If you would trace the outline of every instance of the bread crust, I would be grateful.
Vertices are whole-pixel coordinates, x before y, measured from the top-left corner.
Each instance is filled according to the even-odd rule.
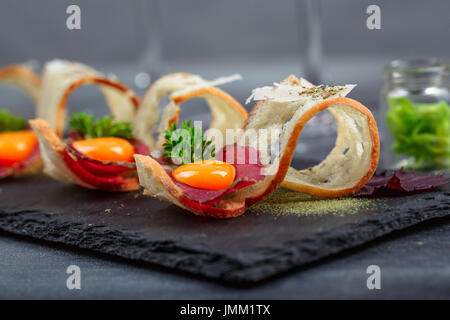
[[[141,102],[140,110],[136,116],[134,132],[135,136],[146,143],[151,150],[161,149],[164,141],[164,131],[169,128],[170,123],[178,121],[181,103],[194,98],[204,98],[210,107],[212,120],[210,128],[222,130],[229,128],[241,128],[247,117],[247,113],[240,103],[231,96],[223,91],[213,86],[210,81],[207,81],[196,75],[185,73],[172,73],[163,76],[155,81],[147,90]],[[156,126],[160,112],[158,106],[160,102],[167,94],[171,102],[163,109],[161,118],[159,122],[159,126]],[[225,128],[225,122],[230,126]],[[153,138],[156,132],[157,138]]]
[[[80,79],[71,83],[69,87],[65,90],[58,104],[57,109],[57,114],[55,126],[55,132],[60,138],[63,134],[64,127],[65,113],[67,106],[67,102],[71,94],[79,87],[84,85],[93,84],[103,85],[108,86],[122,92],[125,96],[129,98],[136,111],[139,106],[139,98],[131,89],[124,85],[116,81],[111,80],[103,77],[84,77]]]
[[[25,65],[21,64],[12,64],[4,67],[0,69],[0,81],[5,83],[17,86],[23,90],[34,102],[37,101],[41,84],[41,79],[38,75],[34,73],[32,69]]]
[[[135,137],[142,141],[152,150],[157,148],[154,136],[160,114],[159,108],[158,106],[160,102],[166,95],[178,90],[185,88],[188,84],[190,82],[196,83],[201,80],[200,78],[187,73],[180,72],[176,73],[170,73],[162,76],[152,83],[146,91],[141,100],[140,105],[135,118],[133,128],[133,133]]]
[[[173,97],[171,100],[175,102],[176,104],[180,104],[188,100],[201,96],[205,94],[210,94],[216,96],[221,99],[227,102],[227,104],[233,108],[242,118],[243,122],[249,117],[247,112],[238,101],[235,100],[232,96],[221,90],[211,86],[207,86],[209,87],[204,87],[194,90],[182,95]]]
[[[32,69],[23,64],[11,64],[5,66],[0,69],[0,78],[3,78],[10,75],[20,75],[26,78],[27,78],[38,86],[42,83],[40,77],[33,72]]]
[[[90,187],[90,186],[74,175],[65,164],[62,156],[65,150],[65,146],[46,121],[38,118],[36,119],[29,120],[29,124],[34,131],[38,138],[41,154],[44,164],[44,172],[48,175],[56,179],[67,183],[69,182],[79,184],[86,187]]]
[[[329,190],[322,188],[286,181],[281,182],[281,186],[289,189],[322,197],[340,197],[350,195],[354,193],[366,184],[366,183],[374,174],[378,164],[379,156],[379,140],[378,131],[375,120],[369,109],[368,109],[356,100],[344,97],[345,98],[337,98],[326,100],[315,105],[304,114],[298,121],[287,145],[286,150],[283,156],[287,161],[280,161],[280,170],[283,170],[285,176],[290,165],[297,143],[299,137],[303,128],[308,121],[317,114],[322,111],[333,105],[340,104],[344,104],[357,110],[366,116],[370,132],[371,144],[372,142],[371,157],[370,164],[365,175],[352,187],[338,190]]]
[[[66,111],[66,104],[71,94],[79,87],[84,85],[93,84],[98,86],[106,101],[108,107],[112,115],[119,121],[133,121],[139,104],[139,99],[135,93],[129,88],[121,83],[113,76],[107,76],[84,64],[78,62],[63,60],[53,60],[46,63],[43,73],[41,90],[37,104],[37,117],[45,120],[54,130],[57,135],[61,137],[64,131]]]

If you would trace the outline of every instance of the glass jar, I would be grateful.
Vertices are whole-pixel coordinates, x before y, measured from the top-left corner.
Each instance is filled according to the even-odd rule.
[[[380,130],[381,154],[381,166],[388,168],[396,168],[400,167],[411,168],[424,171],[446,169],[450,168],[450,93],[448,80],[449,72],[449,66],[438,59],[408,60],[399,60],[393,61],[384,68],[384,74],[385,84],[381,94],[378,118],[378,126]]]

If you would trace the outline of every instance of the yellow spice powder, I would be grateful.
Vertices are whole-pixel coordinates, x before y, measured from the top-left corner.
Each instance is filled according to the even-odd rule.
[[[328,199],[326,198],[321,198],[297,192],[282,188],[278,188],[269,198],[251,207],[249,210],[256,212],[264,212],[271,213],[275,215],[293,215],[304,216],[328,214],[341,215],[354,214],[360,212],[368,211],[378,207],[383,204],[383,201],[378,199],[376,201],[372,199],[349,197]]]

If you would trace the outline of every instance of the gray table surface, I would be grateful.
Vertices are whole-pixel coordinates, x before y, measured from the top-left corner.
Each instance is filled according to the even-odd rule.
[[[390,299],[394,298],[407,299],[450,299],[450,217],[430,221],[390,235],[355,249],[251,287],[232,287],[183,274],[175,273],[147,264],[131,263],[125,260],[59,245],[51,244],[0,232],[0,298],[5,299]],[[69,290],[66,286],[67,275],[66,270],[68,266],[75,264],[81,268],[81,290]],[[381,290],[369,290],[366,285],[367,277],[366,270],[369,265],[378,265],[381,270]]]

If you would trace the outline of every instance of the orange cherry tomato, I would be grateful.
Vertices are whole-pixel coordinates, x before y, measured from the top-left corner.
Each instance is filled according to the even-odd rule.
[[[183,165],[175,169],[172,173],[172,175],[176,180],[193,187],[208,190],[218,190],[225,189],[231,186],[235,177],[235,167],[227,163],[216,160],[204,160]]]
[[[73,143],[73,147],[86,156],[93,159],[103,161],[133,162],[134,149],[131,143],[124,139],[115,137],[103,137],[101,138],[96,138],[76,141]]]
[[[0,133],[0,165],[9,167],[17,163],[24,161],[33,151],[38,141],[36,136],[33,131],[29,130],[21,130],[23,131],[6,132]]]

